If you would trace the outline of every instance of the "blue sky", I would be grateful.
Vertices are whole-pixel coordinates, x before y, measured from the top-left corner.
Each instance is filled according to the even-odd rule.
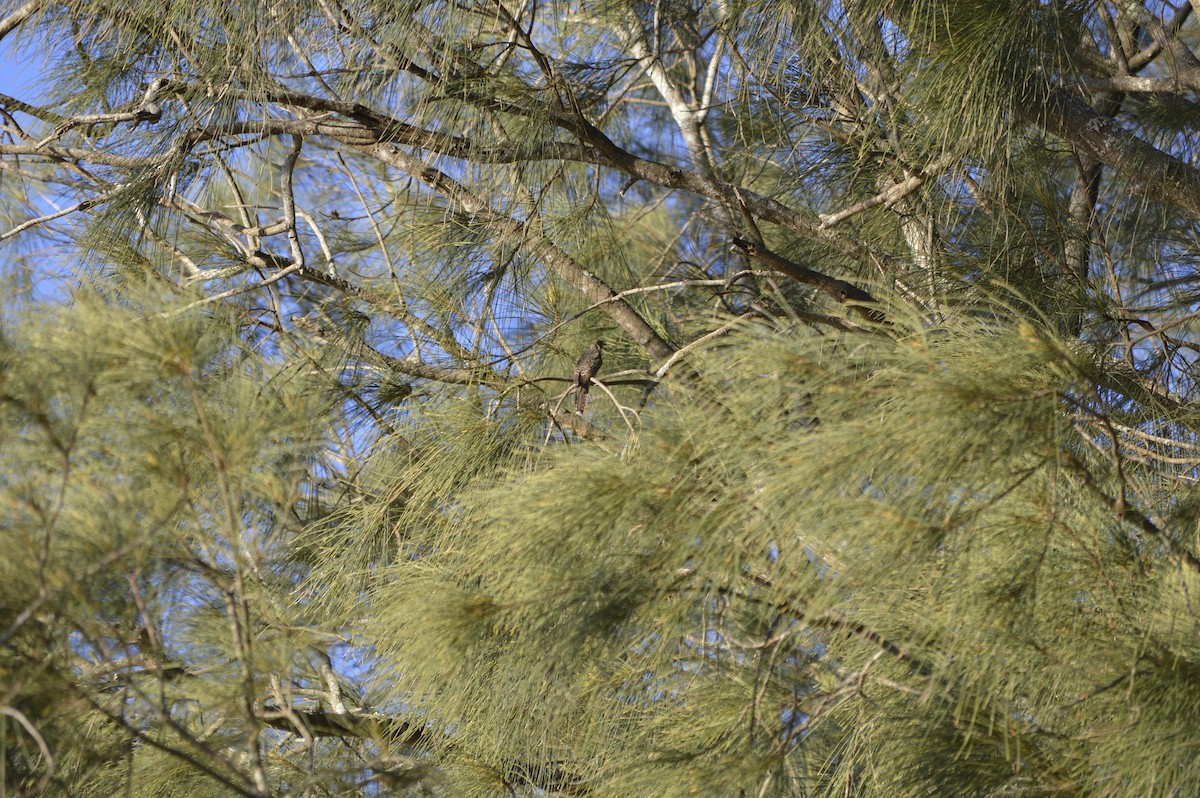
[[[18,52],[17,42],[13,40],[20,34],[19,30],[0,42],[0,93],[28,100],[32,95],[28,90],[36,81],[37,76],[45,70],[46,66],[43,58],[26,53]]]
[[[44,76],[48,69],[45,56],[34,48],[21,48],[17,46],[23,32],[19,28],[0,42],[0,93],[29,102],[38,102],[40,98],[37,89],[40,76]],[[54,282],[35,278],[33,295],[40,299],[61,296]],[[0,250],[0,279],[8,276],[14,263],[12,250],[7,246]],[[0,232],[6,231],[14,224],[26,218],[19,215],[11,216],[6,212],[0,215]],[[34,260],[48,269],[52,266],[52,259],[48,257]],[[0,281],[0,294],[6,293],[9,283]],[[21,238],[22,246],[37,246],[28,243],[29,239]],[[27,118],[21,121],[28,122]]]

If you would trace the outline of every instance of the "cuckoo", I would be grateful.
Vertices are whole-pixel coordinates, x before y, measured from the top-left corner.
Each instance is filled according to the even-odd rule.
[[[582,415],[587,405],[589,388],[593,378],[599,370],[603,362],[602,355],[603,341],[598,339],[592,342],[588,348],[579,358],[574,368],[573,379],[577,391],[576,402],[577,411]]]

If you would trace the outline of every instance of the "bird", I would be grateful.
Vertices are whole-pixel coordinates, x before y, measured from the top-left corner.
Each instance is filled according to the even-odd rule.
[[[577,391],[576,400],[576,406],[578,413],[582,414],[586,408],[588,399],[588,391],[593,378],[599,370],[603,362],[602,356],[603,340],[595,339],[580,357],[576,363],[573,374],[573,380]]]
[[[157,77],[147,88],[139,105],[134,111],[135,116],[130,129],[135,129],[143,122],[156,123],[160,121],[162,116],[162,108],[158,101],[161,93],[170,83],[169,79],[162,77]]]

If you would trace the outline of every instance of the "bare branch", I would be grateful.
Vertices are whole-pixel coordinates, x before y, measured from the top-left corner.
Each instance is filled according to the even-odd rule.
[[[2,20],[0,20],[0,39],[2,39],[14,30],[22,23],[29,18],[44,5],[44,0],[28,0],[26,3],[15,10]]]
[[[602,304],[605,312],[647,352],[653,362],[659,362],[669,357],[675,350],[625,301],[611,301],[617,293],[595,275],[579,264],[550,240],[510,217],[492,211],[484,201],[444,173],[426,165],[412,156],[388,146],[377,145],[361,149],[384,162],[396,166],[459,206],[475,220],[483,223],[499,234],[528,249],[533,256],[542,259],[554,272],[577,288],[592,302]]]
[[[752,259],[760,261],[770,268],[787,275],[798,282],[816,287],[840,303],[851,303],[854,310],[868,320],[878,323],[884,321],[883,313],[879,310],[877,300],[867,291],[846,281],[822,273],[777,255],[756,242],[741,238],[735,238],[732,244]]]
[[[1113,168],[1139,193],[1154,199],[1164,199],[1200,219],[1200,170],[1154,147],[1123,128],[1115,120],[1103,117],[1082,101],[1058,88],[1030,104],[1025,111],[1025,116],[1051,133],[1071,142],[1090,156]]]
[[[835,213],[818,215],[821,221],[819,229],[824,230],[874,207],[882,206],[889,208],[921,187],[931,178],[935,177],[958,160],[953,154],[941,157],[924,169],[908,175],[904,180],[898,182],[874,196]]]

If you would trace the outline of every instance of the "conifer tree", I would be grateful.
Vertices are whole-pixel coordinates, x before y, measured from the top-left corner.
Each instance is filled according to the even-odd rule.
[[[1195,379],[1200,170],[1195,143],[1200,7],[1190,2],[938,0],[560,2],[301,0],[293,5],[31,0],[0,6],[0,44],[43,67],[24,92],[0,93],[0,282],[0,793],[26,796],[645,795],[816,796],[1187,795],[1199,792],[1200,410]]]

